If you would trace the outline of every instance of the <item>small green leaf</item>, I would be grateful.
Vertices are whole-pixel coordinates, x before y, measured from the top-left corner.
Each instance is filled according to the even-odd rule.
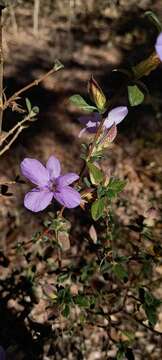
[[[88,162],[90,163],[87,163],[87,164],[89,171],[90,178],[91,182],[93,185],[97,185],[103,181],[104,177],[103,173],[102,172],[97,166],[92,163]]]
[[[137,85],[132,85],[134,86],[128,86],[128,95],[129,101],[131,106],[136,106],[142,103],[144,99],[144,95],[142,91],[141,91]]]
[[[62,310],[62,315],[67,318],[68,317],[70,312],[70,308],[69,305],[66,304],[64,307],[63,312]]]
[[[90,305],[89,300],[89,299],[82,294],[78,294],[75,299],[75,303],[79,306],[85,308],[89,308]]]
[[[38,106],[34,106],[32,109],[32,111],[36,114],[40,113],[39,112],[39,107]]]
[[[125,330],[121,332],[128,338],[129,343],[132,343],[134,341],[135,337],[135,333],[131,331]]]
[[[91,213],[93,220],[97,221],[99,218],[103,216],[104,209],[105,203],[105,199],[103,198],[99,199],[98,199],[92,204],[91,209]]]
[[[69,273],[67,272],[63,273],[62,273],[58,275],[57,280],[59,283],[63,283],[65,281],[69,278]]]
[[[156,308],[151,306],[148,306],[144,305],[143,307],[145,311],[146,315],[151,326],[155,326],[157,321],[157,317]]]
[[[34,106],[29,113],[30,119],[32,121],[31,119],[34,118],[35,118],[35,117],[39,112],[39,107],[35,106]]]
[[[145,303],[149,306],[153,305],[154,301],[154,297],[153,296],[150,292],[146,291],[145,290],[144,297]]]
[[[141,302],[142,302],[142,306],[145,312],[148,319],[149,323],[151,326],[155,326],[155,325],[157,321],[157,308],[161,303],[161,301],[153,296],[151,293],[143,288],[140,288],[139,290],[139,294]]]
[[[107,192],[106,193],[109,198],[112,198],[116,196],[122,191],[123,191],[124,188],[126,184],[126,182],[122,180],[111,178],[108,185],[107,190]]]
[[[124,280],[128,278],[128,273],[125,268],[120,264],[118,263],[114,265],[112,269],[116,277],[121,280]]]
[[[70,291],[70,289],[68,288],[64,288],[62,289],[63,288],[59,289],[57,296],[58,294],[58,303],[61,304],[70,304],[72,301],[72,297]]]
[[[58,71],[63,68],[64,68],[64,66],[57,58],[54,65],[54,70],[57,71]]]
[[[74,105],[78,107],[82,110],[89,112],[94,112],[92,111],[97,110],[97,108],[88,104],[79,94],[78,94],[71,96],[69,99],[70,102]]]
[[[27,98],[25,98],[26,106],[29,113],[30,113],[30,112],[32,108],[30,100]]]
[[[119,349],[116,355],[116,359],[119,360],[124,360],[125,356],[125,350],[123,349]]]

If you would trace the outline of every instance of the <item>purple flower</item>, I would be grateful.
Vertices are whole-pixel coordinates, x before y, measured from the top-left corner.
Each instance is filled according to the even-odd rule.
[[[85,125],[85,127],[80,131],[78,136],[81,137],[84,132],[88,131],[90,133],[94,133],[96,132],[99,125],[100,124],[101,116],[99,113],[95,112],[90,115],[84,116],[79,117],[78,119],[81,124]]]
[[[21,162],[20,166],[22,174],[34,184],[38,186],[33,189],[25,195],[24,202],[24,206],[28,209],[34,212],[38,212],[44,210],[51,202],[54,197],[61,205],[62,205],[68,208],[74,208],[80,205],[81,200],[81,196],[76,190],[69,186],[70,184],[79,179],[78,175],[74,173],[68,173],[65,175],[60,175],[61,171],[60,163],[58,159],[51,155],[47,162],[46,167],[41,164],[37,159],[26,158]]]
[[[5,350],[4,350],[2,346],[0,346],[0,360],[5,360],[6,358]]]
[[[98,113],[92,113],[91,115],[87,116],[82,116],[77,120],[79,120],[81,124],[85,125],[85,127],[80,131],[79,136],[80,138],[84,132],[87,131],[90,133],[96,133],[97,129],[99,126],[101,119],[101,115]],[[105,119],[104,124],[105,129],[109,129],[115,122],[116,126],[118,124],[127,116],[128,112],[128,108],[125,106],[120,106],[115,108],[110,111]]]
[[[155,48],[158,55],[161,61],[162,61],[162,31],[158,36],[156,40]]]

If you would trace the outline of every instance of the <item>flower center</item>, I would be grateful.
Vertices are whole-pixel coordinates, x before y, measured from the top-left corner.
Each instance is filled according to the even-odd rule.
[[[50,191],[55,192],[57,188],[57,185],[55,180],[51,180],[53,181],[50,181],[49,186]]]

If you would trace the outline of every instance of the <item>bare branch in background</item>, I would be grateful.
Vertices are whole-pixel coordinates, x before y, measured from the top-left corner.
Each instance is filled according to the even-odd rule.
[[[35,36],[38,36],[39,28],[39,20],[40,4],[40,0],[34,0],[33,18],[33,32]]]

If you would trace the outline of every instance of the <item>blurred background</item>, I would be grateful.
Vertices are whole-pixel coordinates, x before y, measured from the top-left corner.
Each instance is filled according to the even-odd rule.
[[[162,22],[162,0],[104,0],[38,0],[28,1],[19,0],[11,2],[3,14],[4,28],[4,38],[3,42],[5,66],[4,88],[7,97],[14,92],[45,73],[52,67],[57,58],[64,64],[64,69],[48,78],[39,85],[24,94],[31,101],[32,105],[38,106],[40,110],[37,121],[22,133],[11,148],[0,159],[0,175],[1,181],[11,180],[20,174],[19,165],[24,157],[34,157],[45,163],[52,153],[62,162],[63,171],[79,171],[81,164],[79,156],[80,144],[86,140],[86,136],[82,139],[77,138],[80,128],[77,118],[81,113],[69,103],[69,98],[72,94],[79,93],[87,100],[87,82],[92,73],[100,84],[108,98],[112,97],[124,79],[124,75],[118,72],[111,72],[117,68],[129,68],[145,58],[154,51],[154,44],[158,33],[156,28],[144,14],[148,10],[154,11]],[[140,106],[129,108],[129,114],[119,127],[119,133],[113,148],[107,154],[102,167],[123,179],[127,179],[127,185],[122,199],[116,208],[116,213],[121,224],[127,225],[138,215],[143,214],[151,206],[159,207],[159,200],[162,196],[161,184],[162,180],[162,137],[161,133],[162,123],[162,82],[160,78],[162,74],[162,69],[160,66],[156,71],[152,72],[148,78],[143,79],[152,96],[152,103],[146,101]],[[44,214],[34,215],[24,209],[23,204],[24,193],[30,185],[19,185],[15,188],[11,188],[12,197],[0,196],[0,245],[15,264],[17,259],[13,256],[12,247],[15,242],[29,239],[32,235],[41,225]],[[9,129],[21,117],[17,113],[7,112],[4,129]],[[154,349],[155,356],[147,354],[137,359],[160,359],[162,356],[155,340],[149,354]],[[117,101],[116,105],[128,104],[126,91]],[[86,359],[91,360],[100,359],[90,352]],[[160,227],[155,235],[160,236]],[[7,271],[2,273],[2,277],[6,277]],[[156,343],[157,349],[157,355],[154,347]],[[25,104],[24,97],[21,103]]]

